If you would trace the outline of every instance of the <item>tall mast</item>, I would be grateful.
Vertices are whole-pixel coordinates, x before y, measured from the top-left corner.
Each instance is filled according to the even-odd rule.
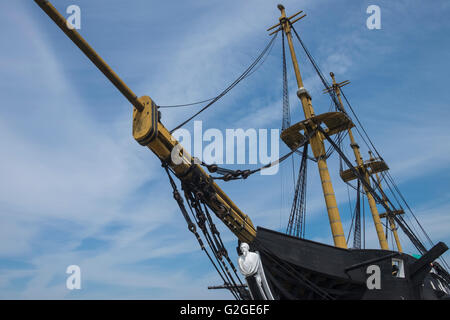
[[[381,249],[389,250],[388,245],[381,221],[379,212],[376,206],[376,203],[372,195],[363,184],[364,190],[367,197],[376,230]],[[359,146],[356,142],[353,135],[351,128],[348,128],[348,132],[351,143],[350,145],[353,150],[357,165],[359,169],[363,171],[364,180],[370,185],[370,181],[369,174],[365,167],[360,151]],[[338,101],[342,110],[344,110],[344,106],[342,102],[340,88],[350,82],[345,81],[338,84],[335,79],[334,73],[331,72],[330,75],[332,79],[333,89],[337,95]]]
[[[314,156],[317,160],[318,167],[324,196],[334,243],[335,247],[347,248],[346,241],[332,184],[326,161],[326,152],[323,140],[325,139],[322,134],[316,131],[310,139],[310,143]],[[280,25],[280,27],[277,31],[281,29],[286,35],[288,42],[298,87],[297,95],[300,99],[306,121],[315,116],[311,101],[311,97],[304,87],[297,59],[293,45],[291,30],[291,24],[302,18],[303,16],[291,22],[291,19],[301,12],[297,13],[287,19],[285,9],[280,3],[277,8],[281,11],[280,23],[268,29],[270,30]],[[309,128],[305,128],[305,131],[312,132],[317,126],[312,120],[308,124]]]

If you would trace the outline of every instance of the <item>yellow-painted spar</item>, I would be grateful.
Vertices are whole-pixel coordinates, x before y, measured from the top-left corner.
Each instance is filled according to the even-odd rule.
[[[160,160],[168,163],[175,173],[177,177],[184,181],[188,181],[192,178],[193,172],[200,177],[202,181],[208,182],[215,192],[212,196],[206,199],[208,205],[214,212],[237,237],[240,241],[251,242],[256,235],[256,231],[249,217],[242,212],[229,198],[201,167],[193,162],[193,158],[184,149],[180,154],[182,161],[178,164],[173,163],[171,157],[171,152],[179,143],[170,133],[159,120],[157,108],[149,96],[145,96],[138,98],[133,92],[82,37],[76,30],[68,27],[66,20],[54,7],[49,1],[43,0],[34,0],[42,9],[61,29],[86,55],[133,105],[133,136],[141,145],[146,146],[157,155]]]
[[[364,185],[364,190],[367,197],[372,216],[377,234],[379,242],[381,248],[385,250],[389,250],[388,244],[386,238],[381,221],[374,197],[373,197],[371,192],[368,192],[368,190]],[[370,183],[369,173],[363,161],[360,151],[359,146],[356,142],[353,135],[351,128],[347,129],[349,135],[351,144],[358,167],[359,170],[363,173],[364,179],[369,186]],[[329,73],[332,78],[333,87],[332,88],[335,92],[337,96],[341,109],[344,110],[344,106],[342,101],[341,96],[340,88],[345,85],[349,83],[348,80],[338,84],[333,73]]]

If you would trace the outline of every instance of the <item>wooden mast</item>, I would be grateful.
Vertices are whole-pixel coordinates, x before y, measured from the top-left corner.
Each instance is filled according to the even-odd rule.
[[[376,206],[376,203],[372,195],[363,184],[363,187],[368,200],[374,223],[380,245],[381,248],[385,250],[389,250],[388,244],[386,239],[378,210]],[[351,143],[350,145],[353,150],[354,154],[357,164],[358,168],[363,171],[364,180],[370,185],[370,181],[369,174],[365,167],[359,148],[359,146],[356,142],[352,132],[351,128],[348,128],[348,132]],[[342,110],[344,110],[344,106],[342,102],[340,90],[341,87],[349,83],[348,80],[338,84],[335,79],[334,73],[331,72],[330,75],[332,79],[333,89],[337,95],[338,101]]]
[[[314,156],[317,160],[318,168],[325,200],[332,234],[335,247],[347,248],[346,241],[332,184],[326,161],[326,152],[323,141],[324,137],[320,132],[316,132],[310,139],[310,143]],[[306,120],[310,119],[315,116],[311,102],[311,98],[304,86],[292,40],[291,29],[291,25],[305,16],[304,15],[292,21],[290,20],[303,11],[301,11],[288,18],[286,15],[284,6],[280,4],[278,8],[281,12],[280,23],[268,29],[268,31],[278,26],[280,27],[272,33],[274,33],[280,30],[285,33],[287,38],[298,87],[297,94],[300,100]],[[318,126],[311,121],[308,129],[304,129],[311,132]]]

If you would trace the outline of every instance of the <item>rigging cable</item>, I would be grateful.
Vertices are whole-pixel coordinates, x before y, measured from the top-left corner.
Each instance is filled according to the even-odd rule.
[[[314,68],[321,80],[326,89],[330,87],[328,83],[323,75],[314,59],[306,47],[293,26],[291,26],[293,31],[304,50]],[[408,232],[411,230],[406,229],[407,225],[406,226],[402,223],[402,230],[406,231],[408,236],[413,243],[420,252],[426,251],[422,244],[412,232]],[[372,142],[370,138],[365,130],[362,126],[358,118],[353,110],[349,104],[348,100],[345,95],[341,90],[343,96],[350,108],[355,117],[368,139],[374,150],[380,159],[383,159]],[[330,96],[335,104],[337,109],[346,114],[348,114],[341,107],[337,101],[336,96],[333,90],[328,90]],[[332,139],[325,135],[328,141],[332,144],[334,149],[340,153],[342,153],[339,147]],[[374,197],[379,198],[378,196],[368,183],[360,179],[358,179],[369,187],[368,190],[370,190]],[[361,136],[366,144],[367,143],[357,127],[358,132]],[[350,169],[354,169],[350,162],[347,164]],[[348,160],[343,154],[342,157],[347,162]],[[354,172],[358,176],[360,175],[355,169]],[[378,199],[378,203],[382,202]],[[391,210],[387,210],[388,213]],[[394,218],[398,218],[395,215]]]
[[[289,221],[286,230],[287,234],[295,236],[299,238],[304,238],[305,236],[306,203],[306,193],[307,171],[307,159],[306,155],[308,151],[308,142],[304,146],[300,167],[294,193],[294,197],[291,209]]]
[[[394,190],[395,190],[402,200],[405,205],[407,206],[408,210],[411,214],[422,232],[431,246],[434,246],[434,244],[429,236],[423,227],[418,220],[416,216],[412,210],[393,179],[390,173],[387,170],[386,174],[382,175],[382,178],[388,187],[391,193],[401,208],[403,209],[400,203],[395,194]],[[410,231],[411,232],[416,234],[416,235],[421,242],[422,240],[413,223],[411,223]],[[441,256],[439,259],[445,267],[446,271],[450,270],[449,266],[445,259]],[[402,218],[402,222],[406,224],[403,217]],[[409,216],[406,217],[409,219]],[[414,231],[411,230],[411,227]]]
[[[304,43],[301,39],[294,27],[291,24],[291,29],[293,30],[296,37],[314,68],[321,81],[326,89],[330,88],[329,84],[323,75],[318,65],[315,60],[312,56]],[[356,114],[347,99],[341,88],[341,93],[350,109],[367,137],[374,150],[380,159],[383,159],[379,153],[375,147],[367,133],[363,127]],[[327,90],[331,98],[335,105],[336,109],[342,112],[347,115],[348,115],[346,111],[342,109],[336,97],[334,90]],[[356,127],[359,134],[370,150],[370,148],[368,144],[365,140],[363,136],[359,131],[358,127]]]
[[[433,242],[418,220],[416,216],[413,212],[406,200],[403,196],[389,172],[388,171],[387,176],[388,178],[391,182],[398,195],[399,195],[403,202],[406,206],[424,235],[427,239],[431,246],[435,246]],[[439,259],[443,264],[447,272],[450,270],[450,268],[446,260],[441,256]]]
[[[318,65],[315,60],[312,56],[304,43],[298,34],[293,26],[291,24],[291,29],[293,30],[296,37],[314,68],[321,81],[326,89],[330,88],[329,84],[323,75]],[[342,112],[347,115],[348,115],[346,111],[342,109],[338,101],[334,90],[327,90],[333,103],[334,103],[336,109]],[[374,150],[378,155],[381,159],[381,157],[368,136],[361,124],[355,113],[351,107],[343,92],[341,87],[341,93],[349,106],[353,114],[357,120],[359,124],[368,138]],[[370,150],[370,148],[362,135],[359,131],[358,127],[356,127],[359,134]]]
[[[325,89],[329,89],[330,87],[329,83],[327,81],[323,75],[318,65],[303,42],[298,34],[292,24],[291,23],[291,28],[294,32],[295,35],[297,39],[301,45],[311,63],[319,77],[325,88]],[[345,110],[342,109],[336,97],[334,90],[327,90],[329,94],[337,109],[346,114]]]
[[[157,105],[158,108],[174,108],[181,107],[192,106],[200,104],[211,101],[219,97],[220,95],[220,94],[216,96],[211,98],[195,102],[183,104],[169,105]],[[274,45],[272,44],[267,52],[267,53],[258,65],[249,73],[242,79],[244,79],[249,77],[255,72],[263,65],[267,58],[270,54]]]
[[[191,103],[184,104],[170,105],[159,105],[156,107],[161,108],[173,108],[180,107],[191,106],[200,104],[211,101],[218,97],[219,96],[215,96],[215,97],[204,100]]]
[[[282,34],[282,59],[283,81],[283,98],[282,121],[282,131],[283,131],[291,126],[291,122],[290,107],[289,98],[288,81],[287,74],[286,59],[285,40],[285,36],[283,31]],[[295,190],[295,166],[294,155],[292,155],[291,158],[292,167],[293,187]]]
[[[255,67],[268,51],[273,44],[278,34],[277,32],[271,39],[267,45],[261,53],[245,71],[230,85],[216,97],[205,106],[193,115],[183,122],[169,132],[172,133],[183,126],[208,108],[216,102],[226,94],[232,89],[241,81],[247,77]]]
[[[328,89],[330,86],[321,72],[317,64],[312,56],[306,47],[293,26],[291,24],[291,29],[293,30],[295,35],[300,43],[316,72],[320,78],[324,86]],[[383,159],[370,138],[350,104],[342,89],[341,88],[341,93],[350,109],[373,149],[380,159]],[[433,243],[424,229],[412,211],[401,193],[393,181],[392,182],[394,187],[411,213],[424,234],[432,245]],[[338,109],[344,113],[347,113],[340,106],[336,98],[336,96],[333,90],[328,90],[333,101]],[[359,134],[363,140],[370,150],[371,149],[363,136],[360,131],[358,127],[356,127]],[[419,246],[423,246],[420,242]],[[447,264],[445,261],[444,263],[446,266]]]
[[[317,126],[318,129],[341,156],[344,161],[348,167],[369,192],[371,193],[375,200],[385,208],[387,214],[392,216],[398,223],[401,228],[410,239],[413,244],[417,249],[417,250],[423,254],[427,251],[420,240],[417,237],[411,230],[402,217],[392,214],[392,212],[395,208],[388,198],[387,200],[393,208],[391,211],[391,209],[386,203],[382,201],[380,197],[371,186],[351,163],[345,155],[333,141],[321,126]],[[370,176],[372,179],[374,177]]]
[[[365,199],[363,196],[362,201],[363,199],[362,203],[363,217],[363,247],[365,250],[366,246],[366,231],[365,214]]]
[[[358,183],[357,187],[358,191],[357,194],[357,198],[355,208],[355,226],[353,247],[356,248],[361,249],[361,229],[360,208],[360,193],[359,191],[361,187],[360,181],[358,179]]]
[[[350,238],[353,227],[354,219],[354,213],[351,202],[350,194],[349,190],[349,186],[347,184],[346,188],[347,186],[348,205],[349,204],[351,214],[352,214],[351,224],[349,230],[349,232],[347,236],[346,241],[347,245]]]
[[[395,189],[402,200],[408,209],[425,236],[431,245],[433,246],[434,244],[433,242],[424,229],[420,223],[410,207],[403,196],[393,179],[389,172],[387,174],[388,179],[393,183],[394,189]]]
[[[317,129],[315,129],[308,133],[302,143],[294,150],[292,150],[283,156],[276,160],[272,162],[253,170],[248,169],[244,170],[235,170],[224,168],[219,167],[215,164],[207,164],[201,160],[201,165],[207,168],[210,173],[217,173],[222,175],[221,177],[213,176],[210,178],[227,181],[241,179],[246,179],[251,175],[260,171],[271,167],[277,165],[281,163],[289,157],[300,148],[304,146],[307,142],[308,143],[312,136],[316,133]]]
[[[373,143],[363,126],[356,114],[350,103],[345,95],[345,94],[341,87],[341,93],[343,97],[351,111],[353,115],[357,121],[359,125],[363,131],[365,135],[373,149],[373,150],[377,155],[380,159],[384,159],[382,157],[376,148]],[[359,131],[358,127],[356,127],[361,137],[368,147],[370,151],[371,150],[372,150],[368,145],[364,138]]]
[[[282,132],[286,129],[291,126],[290,106],[289,101],[288,85],[287,72],[286,62],[285,45],[285,39],[284,32],[282,32],[282,56],[283,78],[283,109],[282,128]]]
[[[202,232],[210,248],[213,253],[217,263],[222,271],[224,276],[231,285],[230,290],[237,290],[238,286],[223,259],[224,255],[232,268],[240,284],[243,285],[232,262],[229,258],[226,250],[220,237],[220,235],[209,214],[209,212],[203,210],[200,199],[197,192],[193,192],[186,185],[182,187],[185,191],[185,194],[191,213]],[[207,229],[207,221],[210,228],[211,232]],[[196,215],[193,214],[195,209]]]
[[[388,174],[383,174],[382,177],[382,181],[384,181],[388,188],[390,192],[396,201],[398,205],[401,210],[405,210],[404,209],[396,195],[395,191],[393,189],[392,183],[388,180],[386,179],[387,175]],[[423,240],[416,228],[409,217],[408,215],[407,217],[410,222],[411,222],[410,226],[421,242],[423,242]]]
[[[211,245],[208,238],[206,238],[210,247],[213,252],[222,272],[219,269],[206,248],[200,236],[196,230],[196,225],[192,221],[187,211],[182,197],[179,192],[175,182],[170,174],[171,170],[167,163],[163,162],[162,164],[168,176],[171,185],[173,190],[173,196],[179,206],[181,212],[187,223],[189,231],[194,234],[200,246],[202,251],[204,251],[212,265],[213,265],[217,272],[224,282],[225,285],[229,285],[230,291],[235,298],[235,299],[239,300],[242,295],[233,280],[234,286],[230,284],[229,280],[231,274],[223,272],[223,268],[217,258],[217,254],[214,249]],[[191,210],[192,215],[193,214],[191,204],[188,200],[188,204]],[[240,280],[238,276],[239,282]]]
[[[326,90],[330,88],[328,81],[326,80],[319,67],[315,60],[311,54],[293,26],[291,24],[291,29],[293,30],[296,37],[314,68]],[[342,109],[338,101],[334,90],[327,90],[331,99],[334,104],[336,109],[342,112],[347,115],[348,115],[344,109]],[[342,137],[342,132],[339,132],[335,138],[335,143],[340,145],[342,141],[346,136]],[[333,149],[331,147],[326,151],[327,158],[332,155]]]
[[[315,60],[298,34],[293,26],[291,24],[291,29],[293,30],[296,37],[314,68],[321,81],[325,88],[325,89],[329,89],[330,87],[329,83],[328,83]],[[340,111],[347,115],[344,109],[342,109],[338,101],[334,90],[327,90],[333,103],[334,103],[335,109]],[[339,145],[345,137],[341,131],[335,136],[335,143]],[[333,148],[329,147],[326,153],[328,158],[333,153]]]

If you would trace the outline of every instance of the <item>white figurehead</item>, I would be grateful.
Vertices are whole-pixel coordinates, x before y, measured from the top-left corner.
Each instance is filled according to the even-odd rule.
[[[260,258],[258,254],[254,252],[250,252],[249,250],[249,246],[247,243],[243,243],[240,245],[240,249],[243,255],[239,256],[238,263],[240,271],[245,277],[253,275],[257,273],[260,262]]]
[[[263,300],[272,300],[274,299],[266,279],[263,268],[259,253],[257,252],[251,252],[248,243],[241,243],[240,248],[242,255],[239,256],[238,261],[239,269],[242,274],[246,279],[248,285],[248,278],[253,276],[256,281],[260,296]],[[250,292],[253,300],[253,295],[251,291]]]

